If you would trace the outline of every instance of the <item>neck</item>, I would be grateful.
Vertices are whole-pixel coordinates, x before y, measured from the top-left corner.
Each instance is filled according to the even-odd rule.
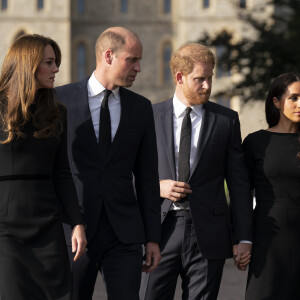
[[[290,122],[286,121],[287,122],[280,120],[278,124],[275,126],[268,129],[269,131],[283,133],[298,133],[299,131],[299,123]]]
[[[186,99],[183,93],[182,89],[179,89],[181,88],[176,87],[175,92],[176,97],[185,105],[188,107],[190,107],[191,106],[187,100]]]

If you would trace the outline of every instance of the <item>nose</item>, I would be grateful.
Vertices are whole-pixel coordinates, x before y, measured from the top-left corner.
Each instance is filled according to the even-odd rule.
[[[210,82],[208,80],[204,80],[202,86],[203,88],[208,89],[210,88]]]
[[[298,97],[297,103],[297,107],[300,108],[300,97]]]
[[[134,67],[134,70],[138,72],[141,72],[141,68],[140,61],[137,61]]]
[[[59,68],[56,64],[55,62],[54,65],[53,72],[55,73],[59,72]]]

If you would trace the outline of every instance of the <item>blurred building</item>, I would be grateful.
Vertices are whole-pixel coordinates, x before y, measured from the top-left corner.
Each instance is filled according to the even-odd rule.
[[[91,74],[95,66],[94,44],[99,34],[110,26],[124,26],[136,32],[142,41],[144,49],[142,63],[142,71],[137,78],[132,89],[146,96],[154,103],[164,100],[172,96],[174,87],[169,68],[169,61],[172,51],[187,42],[196,42],[205,31],[212,35],[216,34],[225,29],[233,33],[236,39],[246,35],[255,37],[255,33],[250,26],[242,22],[238,16],[238,11],[243,10],[252,11],[257,5],[261,5],[267,0],[151,0],[56,0],[0,0],[0,35],[2,39],[0,46],[0,64],[2,64],[4,56],[10,45],[16,38],[25,33],[38,33],[52,38],[58,42],[62,51],[62,64],[57,78],[56,86],[77,81]],[[217,63],[215,71],[212,99],[223,105],[231,107],[241,113],[241,120],[243,112],[239,99],[231,99],[224,97],[214,97],[214,93],[229,86],[234,80],[238,80],[238,74],[234,74],[231,70],[224,70]],[[266,18],[270,15],[270,6],[265,6],[258,16]],[[217,57],[222,54],[222,47],[213,50]]]

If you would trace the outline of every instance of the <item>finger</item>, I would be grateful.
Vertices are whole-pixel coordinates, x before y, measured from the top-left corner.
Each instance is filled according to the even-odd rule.
[[[72,253],[76,252],[77,248],[77,242],[75,237],[72,237],[71,241],[72,247]]]
[[[189,189],[176,187],[172,190],[175,192],[182,194],[189,194],[193,192]]]
[[[237,254],[234,259],[236,267],[237,266],[238,266],[241,256],[240,254]]]
[[[251,256],[247,256],[245,257],[241,257],[240,262],[241,263],[245,261],[250,261]]]
[[[192,187],[190,185],[184,182],[176,181],[174,182],[174,186],[184,188],[189,189]]]
[[[146,252],[146,257],[145,264],[148,268],[151,264],[151,252]]]
[[[153,270],[157,268],[158,265],[161,258],[161,256],[155,255],[157,256],[153,256],[152,259],[152,263],[150,267],[148,268],[147,272],[149,273],[153,271]]]
[[[172,194],[171,192],[171,196],[177,199],[180,199],[186,197],[186,194],[182,194],[177,192],[173,192]]]

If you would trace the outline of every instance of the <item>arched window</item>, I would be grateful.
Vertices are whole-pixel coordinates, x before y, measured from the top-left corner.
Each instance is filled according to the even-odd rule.
[[[78,14],[84,14],[85,12],[85,0],[77,0],[77,10]]]
[[[230,70],[225,60],[226,58],[226,47],[223,45],[218,45],[216,48],[216,56],[217,60],[216,69],[216,76],[219,77],[223,77],[230,76]]]
[[[128,11],[128,0],[120,0],[120,7],[121,13],[127,13]]]
[[[171,0],[164,0],[164,12],[165,14],[169,14],[171,11]]]
[[[7,0],[1,0],[1,10],[6,10],[8,5]]]
[[[209,8],[210,4],[210,0],[203,0],[203,8]]]
[[[44,0],[37,0],[37,9],[39,10],[43,10],[44,6]]]
[[[240,8],[246,8],[246,0],[240,0]]]
[[[216,102],[221,105],[226,107],[230,108],[230,98],[228,96],[224,95],[221,95],[216,97]]]
[[[164,83],[168,83],[171,82],[172,78],[171,72],[169,64],[171,57],[172,51],[172,47],[170,42],[168,43],[166,43],[163,48],[163,81]]]
[[[86,48],[84,44],[82,43],[80,43],[77,48],[77,80],[81,80],[85,78],[86,76]]]

